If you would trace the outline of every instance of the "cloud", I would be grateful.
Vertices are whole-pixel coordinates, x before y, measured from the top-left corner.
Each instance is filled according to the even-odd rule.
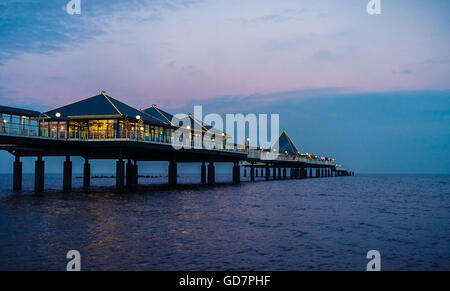
[[[332,56],[332,52],[326,49],[320,49],[316,51],[315,51],[312,57],[315,60],[329,60]]]
[[[217,97],[210,101],[200,100],[190,100],[189,105],[179,109],[187,111],[192,111],[193,106],[202,104],[206,109],[216,113],[243,112],[255,110],[262,107],[267,108],[271,106],[278,107],[286,102],[296,100],[307,100],[313,98],[324,98],[341,96],[352,91],[352,88],[341,88],[337,87],[333,88],[322,88],[304,89],[266,93],[257,93],[249,95],[230,95]]]
[[[400,70],[395,70],[391,71],[394,73],[392,74],[408,75],[412,74],[414,72],[410,69],[402,69]]]
[[[417,41],[428,35],[442,35],[442,28],[437,25],[445,17],[426,7],[420,11],[427,21],[421,19],[407,26],[401,24],[415,15],[409,10],[403,11],[401,5],[391,4],[392,13],[384,14],[382,22],[373,22],[379,18],[369,17],[363,8],[335,1],[282,1],[255,0],[241,1],[149,1],[86,1],[82,16],[70,16],[63,10],[66,0],[58,2],[30,0],[26,1],[10,1],[8,7],[17,17],[0,18],[1,31],[0,40],[1,61],[0,72],[0,84],[6,91],[15,92],[9,96],[22,104],[37,103],[51,107],[89,96],[104,90],[110,94],[134,106],[143,107],[153,103],[170,108],[182,108],[196,102],[206,103],[222,96],[255,96],[255,100],[271,100],[260,97],[273,92],[291,92],[312,90],[316,88],[351,88],[354,92],[400,90],[444,90],[449,88],[448,77],[450,66],[446,63],[449,44],[448,38],[430,38],[426,46],[417,46]],[[407,78],[392,78],[393,68],[397,74],[407,74],[411,70]],[[427,65],[413,66],[407,64],[430,59]],[[329,17],[318,19],[317,12],[329,12]],[[249,20],[263,19],[244,26],[241,20]],[[391,42],[397,35],[402,35],[402,42]],[[222,103],[227,107],[226,97]],[[279,16],[287,18],[281,22]]]
[[[111,26],[120,19],[136,23],[159,21],[161,14],[168,10],[172,11],[198,3],[201,0],[175,0],[170,2],[162,0],[139,0],[117,1],[101,0],[89,1],[81,0],[81,15],[69,15],[66,11],[67,0],[50,1],[32,0],[21,1],[17,0],[6,0],[6,3],[0,4],[0,29],[2,33],[0,37],[0,59],[15,57],[18,54],[23,52],[44,53],[52,51],[65,49],[71,46],[76,46],[83,42],[89,41],[97,37],[111,32]]]

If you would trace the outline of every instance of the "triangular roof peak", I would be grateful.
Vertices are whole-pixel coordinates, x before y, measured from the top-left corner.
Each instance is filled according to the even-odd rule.
[[[142,111],[150,116],[173,126],[178,126],[178,124],[174,124],[172,121],[172,120],[174,116],[171,114],[162,110],[159,108],[154,104],[152,104],[152,106],[140,110]]]
[[[284,153],[286,152],[291,155],[296,155],[300,152],[299,151],[288,135],[284,129],[275,143],[274,142],[273,148],[278,148],[279,153]]]
[[[61,117],[67,117],[73,119],[83,119],[106,118],[117,118],[127,116],[134,120],[139,115],[143,120],[151,123],[168,125],[169,124],[153,117],[142,111],[134,108],[102,92],[101,93],[69,104],[46,111],[45,114],[52,118],[56,118],[56,113],[60,113]]]
[[[62,117],[76,118],[80,118],[87,117],[91,118],[96,117],[119,117],[123,115],[111,101],[106,94],[102,92],[102,93],[83,99],[43,112],[54,119],[56,117],[56,113],[60,113]]]

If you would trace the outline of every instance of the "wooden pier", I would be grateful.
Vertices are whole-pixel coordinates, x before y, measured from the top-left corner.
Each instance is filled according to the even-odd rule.
[[[83,173],[83,189],[89,189],[91,178],[90,161],[102,159],[115,160],[116,176],[115,188],[118,192],[135,189],[138,183],[138,162],[153,161],[168,161],[168,186],[178,185],[178,163],[200,163],[201,184],[215,185],[215,163],[232,163],[231,177],[234,184],[241,183],[241,167],[244,171],[243,176],[247,178],[247,170],[251,182],[257,177],[276,180],[345,176],[355,175],[336,164],[332,159],[316,157],[308,154],[301,154],[284,131],[277,141],[275,147],[280,150],[275,153],[271,150],[255,149],[235,145],[231,148],[227,147],[212,149],[194,143],[194,137],[190,148],[176,149],[172,146],[173,132],[180,126],[172,123],[173,116],[155,106],[142,110],[135,109],[103,93],[98,95],[42,113],[36,111],[0,106],[0,150],[6,150],[15,157],[13,168],[13,191],[22,190],[22,157],[36,157],[35,166],[35,193],[44,193],[45,163],[43,157],[56,156],[65,157],[63,168],[63,180],[62,191],[67,192],[72,191],[72,166],[71,157],[78,156],[84,158]],[[199,122],[192,118],[192,127],[187,127],[192,137],[203,134],[211,127],[201,123],[201,130],[195,130],[194,122]],[[227,137],[225,133],[220,133],[225,143]]]

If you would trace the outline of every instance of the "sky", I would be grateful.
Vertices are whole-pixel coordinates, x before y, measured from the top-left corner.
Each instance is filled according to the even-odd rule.
[[[450,173],[450,37],[450,2],[446,0],[381,0],[381,15],[369,15],[366,11],[367,0],[174,0],[170,1],[148,0],[81,0],[81,15],[68,15],[65,8],[68,0],[8,0],[0,2],[0,104],[40,110],[45,110],[96,94],[102,91],[137,108],[147,107],[154,104],[170,112],[193,112],[193,105],[203,105],[207,113],[280,113],[281,129],[285,129],[301,151],[333,156],[346,167],[360,173]],[[6,165],[1,171],[10,173],[11,156],[0,152],[0,158]]]

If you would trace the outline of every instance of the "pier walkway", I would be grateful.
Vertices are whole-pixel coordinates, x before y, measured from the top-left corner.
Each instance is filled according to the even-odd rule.
[[[232,183],[239,184],[241,179],[241,166],[244,170],[244,178],[249,173],[250,181],[255,181],[255,177],[263,177],[267,180],[272,179],[298,179],[312,177],[348,176],[353,174],[335,163],[331,159],[301,154],[284,131],[272,149],[255,149],[237,145],[225,148],[208,148],[194,143],[192,138],[188,148],[175,149],[172,143],[173,133],[178,127],[170,122],[168,113],[157,109],[158,116],[128,106],[102,93],[96,96],[85,99],[96,104],[89,104],[89,108],[94,105],[110,105],[121,114],[114,115],[106,110],[102,112],[90,112],[86,115],[72,115],[74,105],[70,104],[44,113],[12,107],[0,106],[0,150],[4,150],[15,156],[13,171],[13,190],[20,190],[22,186],[22,166],[21,157],[36,157],[35,166],[35,192],[39,193],[44,191],[45,163],[43,157],[52,156],[65,156],[63,171],[63,191],[68,192],[72,191],[72,166],[71,157],[79,156],[84,158],[83,175],[83,187],[89,189],[91,182],[90,160],[105,159],[116,160],[116,191],[132,190],[138,185],[138,162],[153,161],[168,161],[168,184],[172,186],[177,185],[177,163],[201,163],[201,184],[215,185],[215,163],[232,163]],[[189,128],[188,134],[205,134]],[[227,134],[221,133],[225,140]]]

